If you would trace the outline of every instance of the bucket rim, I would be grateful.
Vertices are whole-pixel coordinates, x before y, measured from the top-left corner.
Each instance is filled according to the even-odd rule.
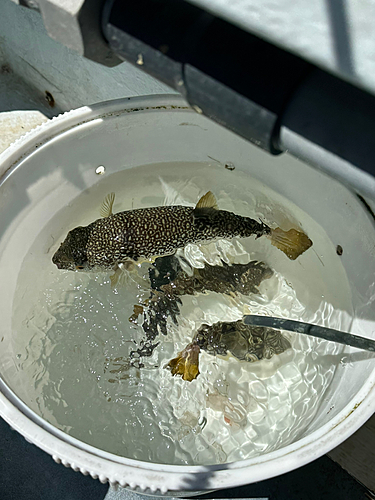
[[[259,481],[279,475],[304,465],[323,455],[341,443],[357,430],[375,412],[375,368],[359,392],[332,420],[305,437],[278,450],[248,459],[225,464],[204,466],[159,464],[121,457],[94,447],[66,434],[40,417],[23,403],[0,377],[0,416],[29,441],[50,454],[54,460],[99,480],[145,492],[155,493],[157,491],[164,495],[169,492],[207,490],[227,488]],[[82,107],[62,114],[40,125],[15,141],[0,156],[0,185],[4,182],[16,167],[37,149],[60,134],[94,120],[108,118],[126,113],[153,112],[178,112],[196,113],[179,94],[156,94],[158,95],[122,98]]]

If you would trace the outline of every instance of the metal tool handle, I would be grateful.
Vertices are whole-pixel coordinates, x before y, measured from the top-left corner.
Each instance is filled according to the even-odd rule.
[[[335,342],[368,351],[375,352],[375,340],[362,337],[349,333],[329,328],[293,320],[267,316],[255,315],[246,315],[242,318],[245,324],[255,326],[261,326],[295,332],[320,338],[330,341]]]

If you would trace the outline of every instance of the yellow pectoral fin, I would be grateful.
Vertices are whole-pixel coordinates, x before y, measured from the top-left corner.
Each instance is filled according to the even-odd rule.
[[[136,272],[136,264],[130,260],[117,264],[114,274],[110,276],[111,288],[119,287],[125,284],[129,276],[129,272]]]
[[[110,276],[111,287],[112,289],[116,287],[116,286],[119,282],[119,280],[123,272],[120,268],[117,268],[114,274]]]
[[[199,373],[199,357],[200,349],[198,345],[191,343],[182,351],[178,353],[177,357],[169,361],[169,363],[165,366],[170,369],[173,376],[179,375],[182,376],[182,379],[190,382],[198,377]]]
[[[146,263],[153,264],[155,261],[159,256],[153,256],[153,257],[142,259],[138,259],[136,263],[142,265],[140,264]]]
[[[271,230],[270,238],[271,240],[271,244],[281,250],[289,259],[294,260],[312,246],[312,242],[308,236],[304,232],[293,229],[288,230],[290,231],[285,231],[279,228]]]
[[[142,305],[138,304],[137,304],[133,306],[133,313],[129,318],[129,322],[135,323],[136,325],[139,315],[143,314],[144,310],[144,308]]]
[[[148,289],[150,288],[150,282],[139,275],[138,271],[140,262],[135,262],[131,260],[126,260],[126,261],[118,263],[112,276],[110,276],[111,286],[113,288],[118,288],[126,284],[130,285],[133,282],[142,287]]]

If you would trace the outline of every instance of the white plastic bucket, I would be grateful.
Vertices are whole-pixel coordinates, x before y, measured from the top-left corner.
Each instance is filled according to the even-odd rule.
[[[372,355],[347,348],[345,352],[350,362],[338,367],[314,419],[302,438],[278,450],[246,460],[221,465],[203,466],[181,466],[142,462],[114,455],[89,445],[66,434],[41,418],[25,404],[27,387],[18,386],[12,344],[11,311],[18,273],[24,256],[42,225],[46,225],[53,215],[87,188],[101,181],[97,168],[103,165],[109,173],[142,165],[161,162],[201,162],[211,158],[223,169],[227,163],[235,165],[236,170],[249,174],[287,198],[310,215],[326,231],[333,243],[340,243],[345,250],[341,257],[351,290],[354,317],[351,331],[375,338],[374,280],[375,276],[375,241],[374,220],[366,208],[356,196],[335,181],[312,168],[286,155],[272,157],[192,110],[178,96],[154,96],[113,101],[79,109],[58,117],[32,131],[12,145],[0,157],[0,265],[1,287],[0,315],[2,319],[0,330],[0,415],[28,440],[52,455],[53,459],[102,481],[148,492],[176,495],[182,492],[226,488],[263,480],[286,472],[310,462],[337,446],[363,424],[375,411],[375,360]],[[300,283],[300,291],[310,284]]]

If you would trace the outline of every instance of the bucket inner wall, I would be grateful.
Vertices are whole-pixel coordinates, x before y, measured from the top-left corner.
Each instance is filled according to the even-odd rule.
[[[50,258],[69,229],[92,222],[92,214],[99,211],[101,201],[113,186],[113,179],[117,179],[116,198],[122,210],[132,208],[129,196],[133,185],[150,185],[150,194],[153,189],[151,180],[175,178],[174,189],[178,191],[179,181],[194,176],[196,198],[188,200],[192,204],[209,189],[225,204],[219,208],[230,210],[235,201],[224,196],[224,186],[233,186],[228,191],[239,197],[248,177],[255,196],[270,190],[274,193],[272,207],[263,202],[264,213],[281,226],[290,220],[296,225],[301,223],[308,234],[323,234],[332,244],[323,246],[317,236],[310,251],[317,272],[311,274],[310,261],[281,259],[274,253],[265,250],[266,262],[290,282],[299,301],[307,305],[306,320],[318,322],[328,307],[333,319],[329,326],[336,327],[335,318],[339,318],[341,328],[373,338],[375,314],[374,306],[375,244],[374,219],[360,200],[346,188],[327,176],[288,155],[272,157],[226,130],[183,106],[148,107],[102,113],[93,110],[86,121],[72,125],[50,137],[45,127],[43,138],[36,148],[31,148],[3,175],[0,190],[0,267],[2,300],[0,306],[2,321],[0,335],[1,344],[0,361],[1,377],[13,392],[38,415],[38,405],[30,388],[34,383],[21,368],[20,353],[26,344],[36,349],[31,337],[26,339],[21,327],[23,307],[29,308],[33,293],[43,287],[44,276],[35,271],[43,265],[56,272]],[[311,422],[290,446],[321,428],[347,409],[351,401],[374,376],[375,362],[371,354],[341,346],[333,355],[338,360],[331,380],[321,399]],[[156,206],[161,199],[157,192],[142,199],[143,206]],[[21,272],[29,283],[23,303],[19,279]],[[265,244],[254,248],[252,258],[261,259]],[[308,215],[309,219],[300,221],[299,211]],[[104,176],[97,173],[99,166],[105,166]],[[336,253],[337,244],[343,248],[342,256]],[[51,415],[48,423],[58,426]],[[121,202],[123,195],[127,197],[126,202]],[[136,192],[133,199],[139,202]]]

